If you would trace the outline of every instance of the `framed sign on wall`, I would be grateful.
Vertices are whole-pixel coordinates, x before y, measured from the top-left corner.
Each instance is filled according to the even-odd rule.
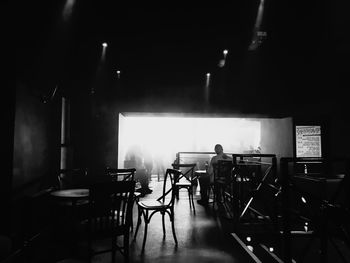
[[[322,139],[321,126],[319,125],[311,125],[305,126],[297,125],[295,126],[296,144],[296,157],[299,158],[310,157],[321,158],[322,156],[322,145],[321,143]]]

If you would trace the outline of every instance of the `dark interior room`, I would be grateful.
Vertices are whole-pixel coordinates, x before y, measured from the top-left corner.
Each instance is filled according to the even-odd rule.
[[[0,262],[61,262],[267,262],[350,262],[350,195],[350,122],[347,114],[348,102],[350,44],[347,9],[342,0],[301,2],[262,0],[235,1],[231,3],[166,4],[68,0],[48,1],[13,1],[6,5],[2,12],[12,14],[10,31],[15,40],[15,81],[7,86],[8,93],[4,98],[5,134],[4,163],[6,168],[1,176]]]

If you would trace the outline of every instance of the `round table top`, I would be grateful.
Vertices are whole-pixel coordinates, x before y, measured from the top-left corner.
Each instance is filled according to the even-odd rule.
[[[52,195],[56,197],[69,198],[84,198],[89,196],[89,189],[66,189],[62,190],[59,190],[51,192],[51,196]]]

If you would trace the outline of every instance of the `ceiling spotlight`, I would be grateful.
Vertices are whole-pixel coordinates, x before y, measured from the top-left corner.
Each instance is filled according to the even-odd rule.
[[[118,75],[119,74],[122,72],[119,70],[116,71]]]
[[[222,68],[223,67],[225,66],[225,59],[223,59],[219,61],[218,66]]]
[[[102,45],[104,48],[108,46],[106,42],[105,41]]]
[[[209,77],[210,77],[210,73],[207,73],[206,76]]]
[[[306,203],[307,202],[305,198],[302,196],[301,199],[303,203]]]
[[[228,50],[226,48],[224,51],[223,49],[223,54],[226,56],[228,54]]]

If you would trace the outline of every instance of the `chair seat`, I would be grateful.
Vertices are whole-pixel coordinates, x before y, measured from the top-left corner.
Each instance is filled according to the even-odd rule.
[[[144,208],[153,209],[157,209],[164,208],[168,206],[168,204],[161,201],[153,200],[146,201],[148,200],[144,201],[137,202],[139,203],[137,204]]]
[[[192,183],[190,182],[179,182],[175,184],[176,186],[183,187],[188,187],[192,186]]]

